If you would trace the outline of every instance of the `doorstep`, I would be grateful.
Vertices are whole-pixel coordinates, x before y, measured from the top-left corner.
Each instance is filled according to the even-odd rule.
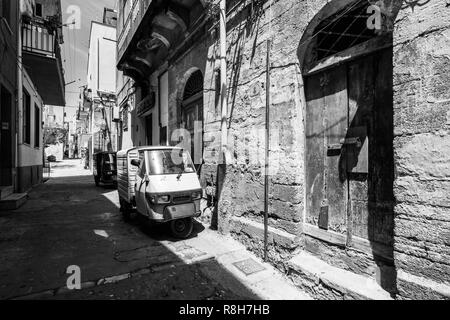
[[[25,204],[27,200],[28,196],[28,193],[14,193],[5,197],[0,200],[0,211],[6,211],[15,210],[19,208]]]
[[[320,259],[307,252],[303,251],[289,261],[290,277],[296,286],[310,293],[314,298],[323,299],[336,299],[377,300],[393,300],[390,294],[381,287],[374,279],[332,266]]]

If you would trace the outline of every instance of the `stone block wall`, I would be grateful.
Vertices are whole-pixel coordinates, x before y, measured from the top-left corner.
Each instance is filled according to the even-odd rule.
[[[305,15],[302,4],[296,1],[274,1],[269,8],[269,2],[261,1],[252,7],[250,1],[244,2],[236,11],[231,13],[228,24],[229,97],[230,116],[229,143],[231,150],[231,163],[227,163],[227,170],[222,191],[222,201],[219,207],[219,230],[230,233],[260,255],[263,255],[263,226],[264,208],[266,95],[267,39],[272,41],[270,49],[271,80],[270,129],[271,134],[270,153],[269,238],[273,239],[278,233],[288,245],[279,246],[275,241],[269,241],[269,257],[280,269],[284,269],[282,261],[287,261],[286,253],[293,253],[300,243],[294,240],[301,234],[303,218],[304,198],[304,164],[303,155],[304,151],[303,114],[300,95],[300,72],[297,55],[297,50],[301,35],[300,29]]]
[[[201,70],[204,75],[204,163],[202,167],[202,179],[208,195],[220,196],[218,216],[219,231],[229,233],[259,255],[263,255],[263,238],[266,78],[267,39],[271,39],[271,120],[270,175],[269,260],[281,270],[286,271],[286,264],[290,257],[308,246],[318,246],[318,240],[305,239],[303,232],[305,197],[305,167],[304,100],[303,83],[298,52],[301,40],[309,23],[329,1],[323,0],[254,1],[262,7],[251,5],[253,1],[243,1],[230,14],[228,24],[229,128],[228,137],[231,161],[219,171],[221,111],[216,98],[216,81],[219,45],[218,33],[210,29],[202,40],[171,65],[169,72],[170,133],[178,127],[178,114],[185,83],[193,70]],[[394,24],[394,110],[396,179],[394,189],[396,199],[395,214],[394,256],[395,270],[389,272],[397,286],[400,298],[430,298],[450,296],[448,289],[450,282],[450,135],[450,5],[444,0],[413,7],[399,1],[391,2],[397,6],[403,5]],[[323,257],[328,263],[362,274],[376,274],[372,256],[323,244],[330,254]]]
[[[430,289],[437,289],[443,285],[450,285],[450,130],[450,4],[445,1],[432,1],[423,6],[410,7],[405,6],[398,15],[394,32],[394,102],[396,179],[394,189],[397,202],[395,209],[395,261],[399,276],[397,285],[401,296],[412,298],[436,298],[444,294],[431,293]]]

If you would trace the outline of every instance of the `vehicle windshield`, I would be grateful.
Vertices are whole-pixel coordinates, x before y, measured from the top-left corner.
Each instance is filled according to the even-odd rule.
[[[177,174],[190,173],[195,173],[195,169],[191,159],[189,153],[183,150],[155,150],[153,151],[145,151],[148,155],[147,159],[149,160],[149,175]]]
[[[107,170],[113,171],[116,170],[116,158],[114,154],[104,154],[103,157],[103,161],[104,169]]]

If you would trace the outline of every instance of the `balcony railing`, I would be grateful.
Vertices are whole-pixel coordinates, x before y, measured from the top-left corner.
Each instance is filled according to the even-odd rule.
[[[42,55],[49,57],[56,58],[59,50],[59,44],[57,43],[56,32],[50,33],[46,27],[39,24],[23,24],[22,28],[23,50],[32,53]]]
[[[127,47],[130,41],[140,24],[145,15],[153,0],[135,0],[131,2],[131,6],[127,12],[119,11],[119,16],[117,29],[118,33],[118,57],[120,58]]]
[[[34,18],[22,23],[22,36],[23,64],[27,67],[27,71],[43,100],[45,104],[61,106],[65,104],[65,88],[64,71],[61,56],[61,49],[60,45],[62,39],[58,21],[54,18],[44,19],[39,20]]]

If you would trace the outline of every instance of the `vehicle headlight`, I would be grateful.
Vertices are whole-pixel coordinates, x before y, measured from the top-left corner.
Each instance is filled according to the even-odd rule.
[[[158,196],[157,198],[157,202],[160,203],[170,203],[170,196],[168,195],[161,195],[163,196]]]
[[[192,200],[198,200],[202,198],[202,192],[198,191],[200,192],[196,192],[192,193]]]

